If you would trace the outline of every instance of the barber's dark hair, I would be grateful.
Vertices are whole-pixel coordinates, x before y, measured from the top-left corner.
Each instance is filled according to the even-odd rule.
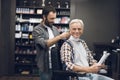
[[[50,13],[48,12],[54,12],[55,14],[56,10],[53,6],[45,6],[43,9],[42,16],[46,16]]]

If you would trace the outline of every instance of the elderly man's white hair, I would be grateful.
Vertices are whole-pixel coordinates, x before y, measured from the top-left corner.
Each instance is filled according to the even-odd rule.
[[[82,20],[80,19],[74,19],[70,21],[69,26],[74,23],[80,23],[80,26],[81,24],[83,28],[84,26],[84,24]]]

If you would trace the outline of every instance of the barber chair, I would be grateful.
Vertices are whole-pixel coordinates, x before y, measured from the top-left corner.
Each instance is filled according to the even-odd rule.
[[[60,52],[59,51],[61,50],[59,50],[55,47],[51,49],[51,54],[52,68],[52,80],[76,80],[77,77],[82,75],[75,73],[71,71],[66,71],[62,69],[62,64],[60,58]]]

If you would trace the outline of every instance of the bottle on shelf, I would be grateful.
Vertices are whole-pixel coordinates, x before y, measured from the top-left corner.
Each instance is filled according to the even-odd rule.
[[[42,0],[42,7],[46,6],[45,5],[45,0]]]
[[[117,36],[111,40],[111,43],[115,45],[120,46],[120,37],[118,36]]]
[[[52,2],[49,1],[48,4],[48,6],[52,6]]]
[[[27,6],[28,1],[26,0],[23,1],[24,6]]]
[[[58,0],[57,4],[57,8],[61,8],[60,2]]]
[[[68,8],[69,8],[69,3],[67,2],[65,2],[65,7]]]

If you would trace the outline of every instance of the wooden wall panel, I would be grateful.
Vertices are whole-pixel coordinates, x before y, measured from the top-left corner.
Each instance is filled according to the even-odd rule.
[[[0,1],[0,38],[1,36],[1,0]],[[0,53],[1,53],[1,37],[0,39]],[[1,65],[0,68],[0,76],[2,74],[1,69]],[[2,55],[0,54],[0,59],[2,58]],[[2,63],[2,61],[0,60],[0,63]]]
[[[14,23],[15,11],[15,3],[14,1],[16,0],[0,0],[1,4],[1,9],[0,7],[1,11],[0,9],[1,13],[0,11],[1,14],[0,21],[1,22],[0,27],[0,71],[1,75],[6,75],[10,73],[11,74],[13,70],[12,61],[13,63],[13,55],[14,53],[12,52],[13,48],[12,46],[14,45],[13,43],[14,39],[13,37],[14,33],[13,35],[14,30],[14,26],[16,26],[12,23]]]

